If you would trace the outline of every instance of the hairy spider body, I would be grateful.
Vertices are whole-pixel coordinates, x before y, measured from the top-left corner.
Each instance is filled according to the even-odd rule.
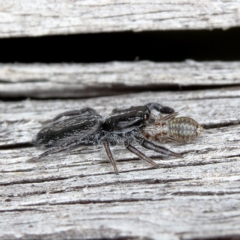
[[[149,140],[152,140],[160,142],[172,141],[181,142],[186,142],[192,140],[193,140],[197,137],[202,133],[203,129],[194,119],[187,117],[181,117],[175,118],[179,114],[175,112],[173,113],[168,115],[162,118],[156,118],[156,116],[152,117],[153,115],[151,117],[152,123],[147,125],[141,129],[142,134]]]
[[[157,164],[148,157],[133,146],[131,142],[136,141],[145,148],[153,150],[161,154],[161,158],[164,156],[172,156],[181,157],[181,155],[171,151],[157,144],[147,140],[142,133],[141,129],[149,125],[148,120],[152,110],[165,114],[170,114],[166,116],[169,116],[174,113],[173,109],[169,107],[163,106],[157,103],[150,103],[143,106],[130,107],[130,108],[121,110],[116,108],[109,116],[105,118],[100,115],[92,108],[85,108],[78,110],[70,111],[62,113],[55,117],[51,123],[39,132],[33,142],[36,146],[43,146],[49,149],[36,158],[39,159],[51,154],[66,150],[71,150],[83,145],[96,145],[103,144],[110,161],[114,168],[115,173],[118,174],[118,170],[110,149],[110,146],[116,145],[119,141],[123,141],[127,149],[135,154],[140,158],[148,162],[157,168]],[[60,119],[63,117],[67,117],[64,119]]]

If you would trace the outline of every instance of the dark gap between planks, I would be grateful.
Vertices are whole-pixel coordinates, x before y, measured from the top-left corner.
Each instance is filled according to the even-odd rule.
[[[199,85],[183,86],[176,84],[170,84],[172,83],[164,85],[162,84],[156,85],[150,84],[146,86],[126,86],[119,84],[112,84],[112,86],[107,88],[105,87],[100,87],[96,86],[96,88],[93,87],[80,90],[81,94],[76,95],[76,89],[68,90],[67,92],[57,91],[48,93],[49,96],[45,96],[46,92],[44,92],[45,94],[36,96],[35,92],[20,93],[8,94],[10,93],[3,94],[5,93],[0,93],[0,101],[20,101],[28,99],[45,101],[58,99],[59,100],[81,99],[96,98],[106,96],[116,96],[124,94],[137,93],[145,92],[149,91],[156,92],[175,91],[173,92],[182,91],[180,92],[189,91],[208,90],[213,89],[217,89],[222,88],[220,89],[233,88],[240,88],[240,84],[227,84],[205,85]],[[1,84],[1,79],[0,82]]]
[[[36,37],[6,38],[0,39],[0,47],[6,51],[1,51],[0,59],[0,63],[14,63],[18,62],[25,63],[60,63],[64,62],[73,63],[99,63],[113,61],[128,61],[147,60],[157,62],[175,62],[184,61],[187,59],[192,59],[198,61],[212,61],[216,60],[225,61],[236,61],[240,60],[240,27],[224,30],[219,29],[209,30],[194,30],[162,31],[136,32],[118,32],[106,33],[84,34]]]

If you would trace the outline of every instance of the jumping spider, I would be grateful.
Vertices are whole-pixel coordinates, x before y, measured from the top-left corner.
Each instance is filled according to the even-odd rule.
[[[105,118],[97,113],[93,108],[85,108],[78,110],[64,112],[55,117],[50,124],[39,132],[33,142],[35,145],[50,148],[36,158],[39,159],[51,154],[66,150],[71,150],[80,146],[95,145],[103,144],[107,154],[116,174],[118,174],[118,171],[115,160],[112,155],[110,147],[116,145],[119,141],[123,141],[127,149],[131,152],[135,154],[140,158],[150,163],[153,167],[157,168],[159,166],[156,163],[132,145],[132,142],[136,141],[141,145],[146,148],[154,151],[160,153],[160,159],[164,156],[170,156],[181,157],[181,155],[148,140],[147,139],[149,135],[149,126],[156,127],[155,123],[160,123],[156,119],[152,118],[152,110],[165,114],[171,119],[175,118],[176,114],[172,108],[155,103],[149,103],[143,106],[131,107],[127,109],[114,109],[110,115]],[[64,119],[60,119],[63,117],[67,117]]]

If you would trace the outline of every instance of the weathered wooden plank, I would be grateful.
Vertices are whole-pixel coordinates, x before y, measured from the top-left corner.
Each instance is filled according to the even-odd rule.
[[[106,97],[84,100],[68,100],[0,102],[1,145],[29,141],[34,134],[40,129],[42,124],[62,111],[73,109],[78,109],[84,106],[94,107],[99,113],[108,114],[113,108],[125,107],[142,104],[153,101],[159,102],[173,107],[183,115],[187,115],[192,117],[209,128],[204,131],[203,135],[187,145],[165,144],[170,148],[184,155],[181,159],[172,158],[160,160],[157,154],[141,148],[146,154],[154,159],[159,165],[159,169],[152,169],[148,164],[139,160],[120,145],[113,148],[113,153],[118,161],[119,175],[115,175],[101,146],[77,149],[73,152],[49,156],[41,161],[29,162],[28,159],[41,153],[40,149],[26,148],[0,150],[0,197],[1,201],[0,214],[0,239],[19,238],[30,239],[34,238],[59,239],[67,238],[94,239],[160,239],[190,239],[233,236],[239,236],[240,208],[240,137],[240,93],[239,89],[229,88],[228,89],[201,91],[129,94],[121,96]]]
[[[43,124],[49,122],[53,117],[62,112],[74,109],[79,109],[85,107],[93,107],[99,112],[105,115],[109,114],[112,109],[121,107],[125,108],[129,106],[145,104],[149,102],[158,102],[172,107],[184,115],[186,115],[197,119],[199,123],[206,125],[211,124],[219,125],[224,124],[238,123],[240,114],[239,109],[239,102],[240,93],[239,89],[230,88],[226,89],[203,91],[169,92],[133,94],[109,97],[104,97],[92,99],[72,100],[60,100],[34,101],[28,100],[17,102],[0,102],[0,108],[2,112],[0,116],[1,132],[0,145],[27,142],[31,140],[33,136],[37,133]]]
[[[56,1],[52,0],[48,1],[42,0],[38,0],[33,2],[26,0],[17,1],[11,0],[6,1],[1,0],[0,9],[0,37],[25,36],[37,36],[57,34],[83,33],[98,32],[127,31],[161,30],[192,29],[207,29],[220,28],[224,29],[232,27],[240,26],[240,18],[239,11],[240,1],[214,0],[209,1],[179,0],[173,2],[168,0],[160,1],[154,0],[150,2],[146,0],[142,1],[133,1],[129,2],[123,1],[109,1],[105,0],[99,1],[76,0],[72,1]]]
[[[0,64],[0,97],[13,97],[58,98],[70,97],[75,98],[93,96],[99,96],[109,94],[116,94],[133,91],[142,91],[148,89],[156,90],[166,89],[166,87],[180,89],[186,87],[207,86],[216,87],[214,86],[235,85],[240,84],[240,62],[202,62],[188,61],[180,63],[156,63],[144,61],[130,63],[120,62],[116,62],[100,64],[52,64],[48,65],[44,64],[12,64],[14,65],[4,64]]]

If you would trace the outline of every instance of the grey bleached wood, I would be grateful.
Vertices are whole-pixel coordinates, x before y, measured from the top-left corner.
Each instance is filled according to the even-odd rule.
[[[40,129],[42,124],[47,122],[62,111],[96,105],[95,109],[101,113],[108,114],[113,108],[125,107],[142,104],[153,101],[159,102],[173,107],[183,115],[190,116],[209,128],[197,139],[189,144],[183,145],[170,144],[166,145],[177,152],[184,153],[183,158],[179,159],[172,158],[163,160],[158,159],[158,154],[141,148],[147,155],[151,157],[159,164],[160,168],[154,170],[146,163],[139,160],[120,145],[113,148],[120,174],[115,175],[102,146],[77,149],[73,152],[64,154],[53,155],[39,161],[33,162],[26,161],[31,157],[41,154],[42,150],[33,148],[10,149],[0,150],[0,194],[1,200],[0,213],[0,239],[13,239],[17,238],[30,239],[42,238],[47,239],[64,239],[68,238],[89,239],[160,239],[196,239],[236,236],[240,237],[239,233],[240,211],[240,120],[240,89],[229,88],[217,90],[201,91],[130,94],[116,97],[106,97],[84,100],[63,100],[37,101],[29,100],[18,102],[1,102],[0,107],[3,111],[0,117],[0,134],[1,145],[29,141],[34,134]]]
[[[206,29],[220,28],[224,29],[232,27],[240,26],[240,16],[239,12],[240,0],[231,1],[225,0],[220,1],[216,0],[205,1],[185,0],[179,0],[175,1],[165,0],[160,1],[154,0],[150,1],[146,0],[140,1],[111,1],[103,0],[99,1],[77,0],[58,1],[52,0],[39,0],[35,1],[23,0],[13,1],[15,0],[0,0],[0,37],[27,36],[37,36],[59,34],[86,33],[125,31],[163,30]]]
[[[26,97],[47,98],[60,97],[58,98],[71,97],[75,98],[122,93],[128,91],[142,91],[148,89],[160,90],[166,87],[172,87],[179,90],[183,87],[206,86],[229,85],[229,86],[240,84],[240,62],[202,62],[188,61],[180,63],[156,63],[145,61],[139,62],[115,62],[100,64],[52,64],[48,65],[44,64],[0,64],[0,96],[5,97]]]

